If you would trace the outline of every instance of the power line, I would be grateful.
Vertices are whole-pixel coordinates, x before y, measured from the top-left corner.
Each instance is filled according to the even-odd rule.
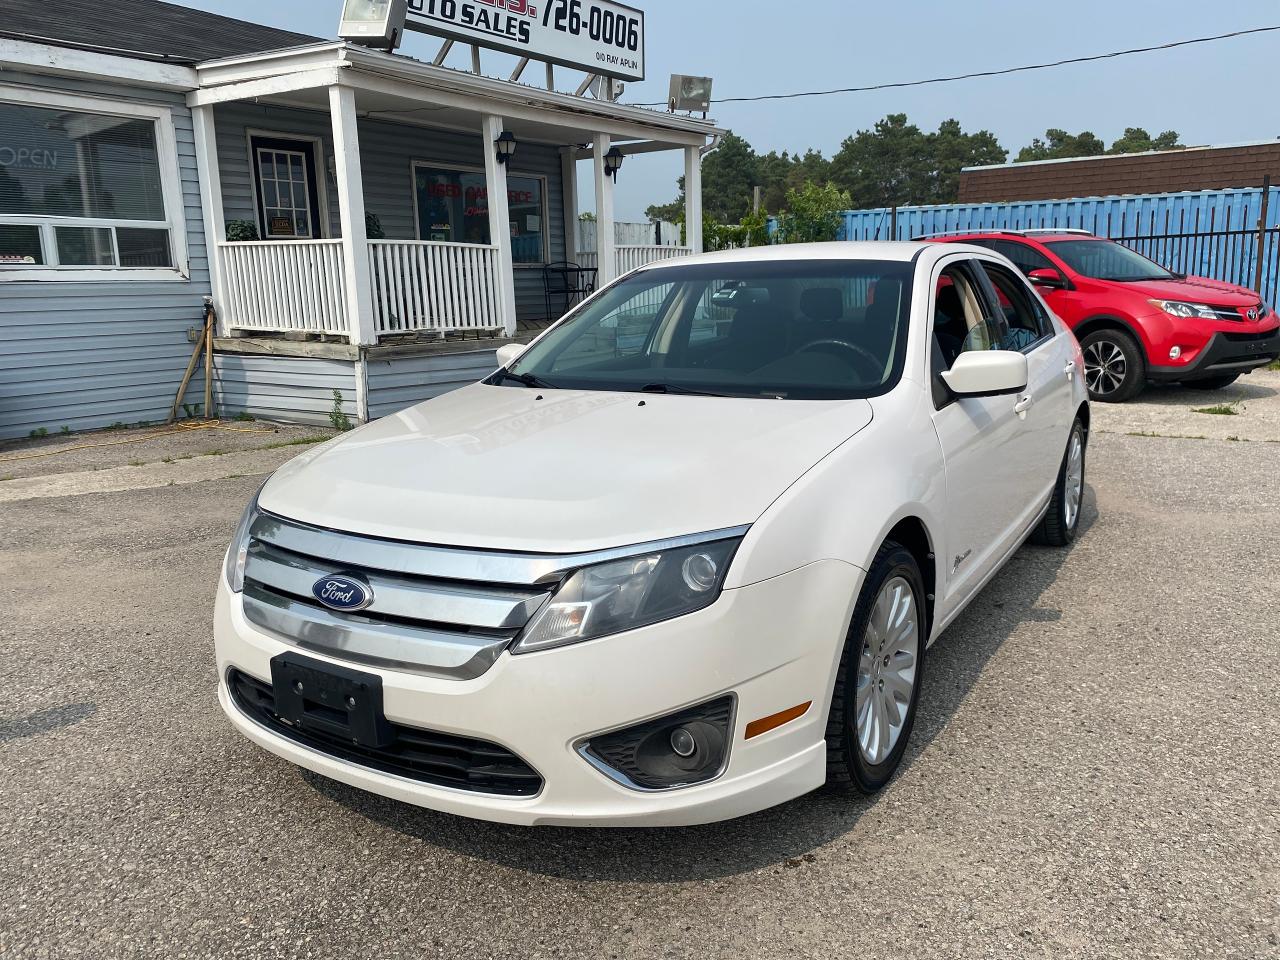
[[[1050,62],[949,76],[825,90],[751,96],[716,98],[711,103],[752,102],[793,99],[914,87],[1049,69],[1068,65],[1099,61],[1138,54],[1154,52],[1280,30],[1280,25],[1241,30],[1212,36],[1175,41],[1158,45],[1134,48],[1095,55],[1064,59]],[[636,106],[666,106],[666,103],[643,103]]]

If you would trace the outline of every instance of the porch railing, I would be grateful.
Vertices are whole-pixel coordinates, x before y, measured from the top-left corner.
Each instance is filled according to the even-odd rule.
[[[347,335],[350,329],[344,287],[343,251],[340,239],[313,241],[270,241],[222,243],[218,249],[227,302],[222,307],[230,329],[322,333]]]
[[[380,241],[369,242],[373,291],[375,330],[379,336],[423,330],[447,331],[503,328],[498,292],[501,281],[497,248],[492,246],[425,241]]]
[[[692,252],[691,248],[680,246],[628,245],[616,247],[617,272],[619,276],[642,266],[661,261],[689,256]]]
[[[648,264],[692,255],[692,249],[684,246],[626,245],[615,247],[615,259],[616,275],[620,276]],[[594,251],[580,251],[575,259],[576,263],[585,268],[594,269],[598,268],[598,254]]]

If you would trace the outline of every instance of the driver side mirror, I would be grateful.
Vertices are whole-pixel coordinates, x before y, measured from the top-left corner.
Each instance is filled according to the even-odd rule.
[[[1027,356],[1017,351],[993,350],[978,350],[961,352],[949,370],[942,372],[941,377],[953,393],[959,396],[990,396],[1014,393],[1025,390],[1029,379]]]
[[[1052,289],[1065,289],[1068,285],[1066,280],[1060,271],[1054,268],[1032,269],[1027,275],[1030,282],[1036,286]]]
[[[508,367],[526,351],[528,345],[516,343],[510,343],[498,348],[496,352],[496,357],[498,366],[504,368]]]

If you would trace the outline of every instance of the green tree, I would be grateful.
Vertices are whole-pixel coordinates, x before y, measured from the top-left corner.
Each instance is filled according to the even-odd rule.
[[[787,196],[787,211],[779,219],[779,240],[784,243],[818,242],[835,240],[842,223],[842,212],[852,207],[849,193],[830,183],[820,185],[810,180],[798,189],[790,189]]]
[[[992,132],[985,130],[966,135],[956,119],[947,119],[941,124],[937,132],[929,135],[927,149],[932,168],[929,196],[923,202],[939,204],[955,202],[958,197],[960,174],[964,167],[1005,163],[1008,154]]]
[[[860,131],[845,139],[831,162],[831,180],[850,195],[856,208],[899,205],[919,200],[929,195],[929,164],[926,154],[927,139],[919,127],[908,122],[906,114],[891,114],[876,123],[873,129]]]
[[[935,132],[927,133],[908,121],[906,114],[892,114],[877,122],[871,130],[862,130],[846,139],[829,165],[829,178],[848,191],[856,207],[870,207],[953,202],[957,198],[960,170],[966,166],[1004,162],[1008,155],[992,133],[984,130],[968,135],[954,118],[944,121]]]
[[[1166,130],[1153,139],[1144,128],[1126,128],[1123,136],[1114,141],[1107,153],[1112,154],[1120,154],[1184,148],[1176,131]]]
[[[1035,138],[1031,144],[1019,151],[1016,157],[1016,162],[1022,162],[1104,155],[1106,151],[1106,144],[1089,130],[1073,135],[1062,129],[1052,128],[1046,131],[1045,139]]]

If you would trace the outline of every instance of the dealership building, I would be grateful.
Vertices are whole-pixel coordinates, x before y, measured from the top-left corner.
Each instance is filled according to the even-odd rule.
[[[497,47],[523,54],[505,79],[484,76],[476,28],[432,22],[410,9],[409,27],[441,36],[439,54],[432,63],[355,42],[322,40],[150,0],[6,0],[0,31],[0,438],[164,419],[174,402],[210,297],[217,315],[213,385],[219,414],[326,423],[336,398],[351,421],[375,418],[474,380],[495,367],[494,350],[550,320],[546,267],[568,260],[588,269],[597,284],[644,263],[697,252],[701,234],[700,159],[721,131],[704,118],[616,103],[617,79],[643,73],[643,14],[607,0],[587,0],[591,28],[616,21],[618,34],[605,39],[554,34],[556,21],[511,1],[504,12],[515,38]],[[617,245],[612,227],[614,180],[627,155],[674,150],[684,161],[689,246]],[[579,169],[593,180],[598,226],[594,250],[576,250]],[[444,66],[453,45],[471,46],[472,71]]]

